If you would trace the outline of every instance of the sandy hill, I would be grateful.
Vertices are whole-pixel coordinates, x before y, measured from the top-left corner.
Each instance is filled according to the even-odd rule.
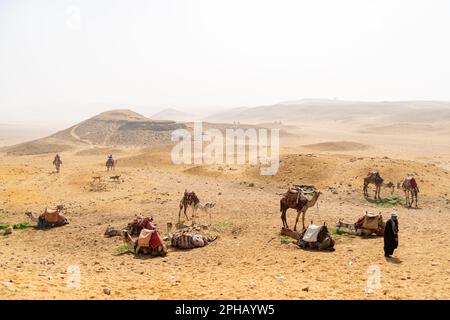
[[[429,123],[446,121],[450,121],[450,102],[428,101],[398,101],[392,102],[388,101],[380,102],[346,101],[338,100],[309,99],[305,100],[282,102],[278,104],[248,108],[238,108],[212,115],[206,119],[213,122],[218,121],[226,122],[241,121],[252,123],[271,121],[281,121],[289,123],[296,123],[308,121],[342,121],[365,120],[376,121],[380,123],[413,122],[419,123],[420,122]]]
[[[130,110],[113,110],[100,114],[69,128],[56,133],[48,137],[8,147],[4,149],[8,154],[23,155],[50,153],[66,151],[84,147],[107,146],[146,146],[168,141],[173,130],[186,127],[184,125],[171,121],[163,121],[151,120],[141,115]]]
[[[156,120],[163,120],[184,121],[191,121],[195,119],[195,115],[188,113],[183,112],[172,108],[167,108],[151,116],[151,119]]]

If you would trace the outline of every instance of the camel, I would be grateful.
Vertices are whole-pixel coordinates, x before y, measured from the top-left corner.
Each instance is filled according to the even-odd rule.
[[[117,160],[114,160],[112,156],[113,155],[109,155],[106,163],[107,171],[115,171],[115,168],[117,164]]]
[[[405,194],[405,205],[409,208],[411,208],[414,202],[417,209],[418,205],[418,197],[419,189],[416,181],[412,175],[408,175],[403,181],[401,184],[401,188],[402,188]]]
[[[209,222],[211,225],[211,220],[212,220],[211,216],[211,212],[209,210],[215,207],[215,203],[208,202],[204,204],[200,203],[198,205],[198,209],[199,209],[205,212],[205,213],[209,213]]]
[[[61,214],[63,207],[62,205],[58,205],[55,209],[50,209],[46,208],[44,212],[39,217],[34,216],[32,212],[28,211],[24,213],[33,221],[37,223],[37,228],[43,228],[56,227],[65,225],[69,223],[67,219]]]
[[[153,221],[153,217],[144,217],[141,215],[135,217],[131,222],[127,224],[127,226],[121,229],[117,229],[111,226],[108,226],[105,231],[104,234],[105,237],[110,237],[123,236],[123,232],[128,232],[132,236],[139,235],[142,229],[155,229],[156,225]]]
[[[196,217],[196,213],[198,209],[200,209],[208,213],[208,209],[212,209],[215,205],[215,203],[210,203],[210,202],[203,204],[200,201],[195,192],[187,192],[187,190],[185,190],[183,197],[180,201],[180,206],[178,223],[181,223],[181,213],[184,208],[184,214],[187,220],[189,220],[189,219],[186,212],[188,207],[192,207],[192,221]],[[209,212],[210,218],[210,222],[211,220],[211,214]]]
[[[56,155],[53,161],[53,165],[55,166],[57,174],[58,173],[60,172],[60,167],[62,163],[61,159],[60,158],[59,154],[56,154]]]
[[[192,249],[205,246],[214,241],[219,237],[216,236],[202,235],[197,228],[193,227],[187,227],[180,229],[176,230],[174,233],[172,232],[173,224],[169,222],[167,225],[167,229],[168,239],[170,242],[172,247],[180,249]]]
[[[288,190],[288,192],[284,194],[280,201],[280,205],[281,219],[285,228],[289,229],[286,218],[286,211],[290,208],[297,210],[297,215],[295,224],[294,231],[296,231],[296,227],[299,219],[300,214],[302,214],[302,221],[303,231],[305,228],[305,216],[308,209],[316,204],[318,199],[321,194],[319,190],[314,189],[308,193],[298,188]],[[305,195],[309,195],[307,194],[312,194],[312,196],[309,200]]]
[[[372,171],[368,173],[368,174],[364,179],[363,191],[365,197],[368,197],[368,185],[370,184],[374,184],[376,188],[375,191],[374,199],[377,200],[381,200],[381,187],[386,187],[391,189],[391,194],[394,192],[395,186],[392,182],[386,183],[384,183],[384,180],[380,175],[378,171]]]
[[[137,240],[133,240],[131,236],[127,231],[123,230],[123,238],[124,242],[128,245],[129,250],[137,255],[141,252],[145,254],[150,254],[153,256],[166,256],[168,250],[166,245],[159,235],[158,231],[154,230],[143,229],[142,231],[147,232],[152,237],[156,237],[158,240],[156,245],[152,247],[150,239],[146,241],[148,242],[144,245],[141,241],[142,235],[143,234],[141,231],[141,234]]]
[[[312,222],[307,229],[300,235],[300,239],[298,240],[297,244],[300,248],[307,249],[316,249],[320,251],[326,250],[327,251],[335,251],[334,246],[335,242],[330,233],[325,223],[321,226],[315,225]]]
[[[379,236],[382,236],[384,233],[385,224],[382,217],[381,213],[377,214],[366,212],[363,216],[358,219],[355,223],[344,223],[340,218],[336,224],[336,230],[338,231],[344,228],[350,230],[350,234],[363,235],[369,236],[374,233]]]

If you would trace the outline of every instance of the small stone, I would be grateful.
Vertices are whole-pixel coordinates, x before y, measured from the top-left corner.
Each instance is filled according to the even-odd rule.
[[[110,295],[111,294],[111,290],[110,289],[106,287],[106,288],[103,289],[103,293],[107,295]]]
[[[54,278],[52,276],[48,276],[48,280],[52,280]]]
[[[309,292],[309,287],[305,287],[301,289],[301,290],[305,292]]]

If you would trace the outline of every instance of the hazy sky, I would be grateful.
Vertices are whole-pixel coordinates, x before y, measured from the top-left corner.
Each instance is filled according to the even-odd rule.
[[[0,124],[19,120],[70,123],[112,106],[131,106],[148,116],[164,107],[174,107],[184,111],[228,107],[251,106],[305,98],[336,98],[354,100],[450,99],[450,0],[444,0],[291,0],[141,0],[114,1],[110,0],[42,0],[38,1],[0,0]]]

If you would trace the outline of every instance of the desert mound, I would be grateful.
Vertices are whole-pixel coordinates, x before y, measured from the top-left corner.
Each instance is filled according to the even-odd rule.
[[[98,115],[69,128],[56,133],[48,137],[5,148],[6,153],[12,155],[28,155],[61,152],[72,150],[78,148],[100,146],[146,146],[168,141],[170,142],[171,132],[177,129],[185,128],[185,125],[174,121],[159,121],[151,120],[141,115],[130,110],[113,110]]]

